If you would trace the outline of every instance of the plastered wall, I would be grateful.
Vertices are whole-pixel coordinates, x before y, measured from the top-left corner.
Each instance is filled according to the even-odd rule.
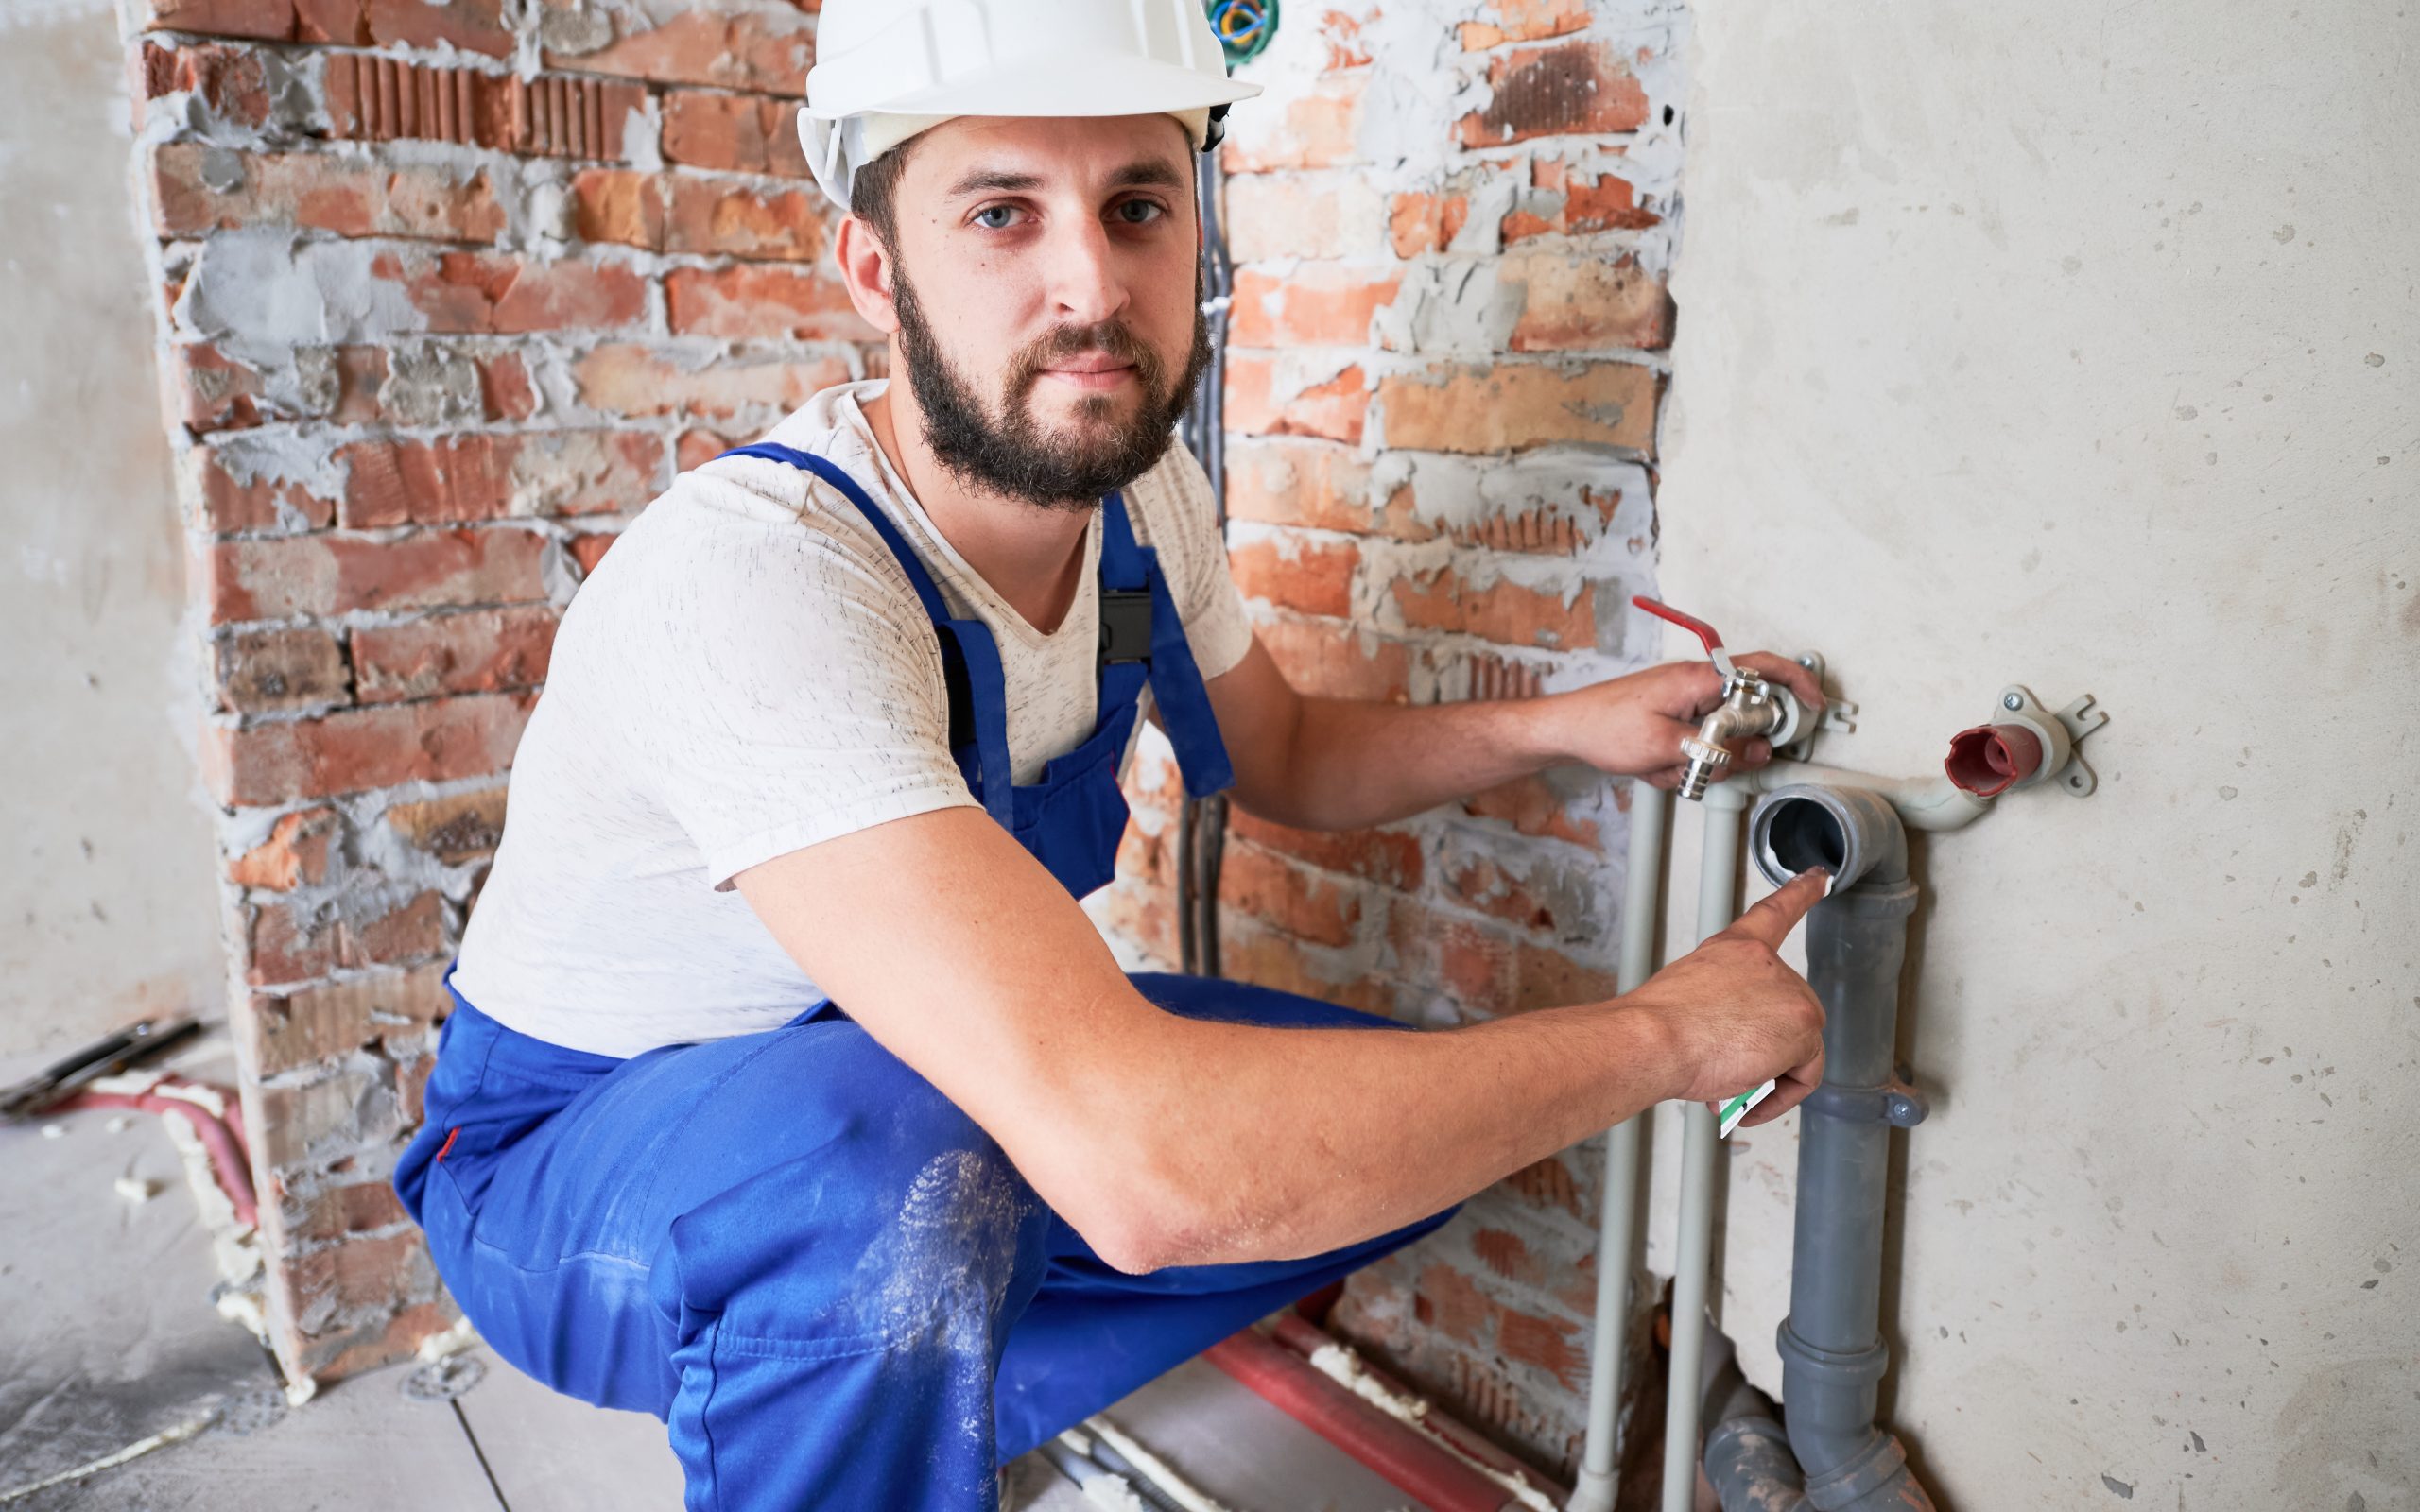
[[[2420,717],[2406,691],[2420,662],[2420,14],[2393,0],[2334,0],[2287,12],[2229,0],[1996,6],[1723,7],[1697,10],[1660,520],[1664,589],[1742,644],[1822,648],[1865,716],[1825,759],[1884,771],[1921,770],[2013,680],[2054,703],[2094,692],[2113,720],[2089,745],[2099,795],[2017,794],[1972,830],[1922,847],[1927,885],[1902,1047],[1933,1098],[1933,1119],[1907,1137],[1885,1308],[1902,1361],[1883,1400],[1945,1504],[1964,1511],[2098,1506],[2355,1512],[2420,1506]],[[1795,1121],[1736,1140],[1729,1165],[1722,1316],[1761,1384],[1778,1386],[1772,1332],[1785,1311]],[[1678,821],[1674,882],[1694,898],[1696,819]],[[1667,1212],[1678,1138],[1659,1127],[1657,1212]],[[1649,1260],[1668,1269],[1668,1217]]]
[[[192,672],[173,667],[182,599],[180,532],[158,414],[142,257],[130,235],[125,92],[114,21],[107,6],[0,0],[0,321],[8,362],[0,391],[0,825],[9,863],[0,868],[0,1058],[40,1060],[144,1012],[197,1008],[215,1018],[223,993],[211,847],[191,756]]]

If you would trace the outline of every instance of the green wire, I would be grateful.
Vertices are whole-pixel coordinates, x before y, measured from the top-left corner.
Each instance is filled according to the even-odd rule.
[[[1230,67],[1251,60],[1264,51],[1273,39],[1279,25],[1279,0],[1207,0],[1206,9],[1215,33],[1219,37]]]

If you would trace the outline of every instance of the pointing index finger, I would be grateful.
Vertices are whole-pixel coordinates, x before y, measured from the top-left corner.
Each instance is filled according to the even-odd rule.
[[[1748,909],[1732,928],[1776,951],[1811,908],[1827,895],[1831,874],[1822,868],[1808,869]]]

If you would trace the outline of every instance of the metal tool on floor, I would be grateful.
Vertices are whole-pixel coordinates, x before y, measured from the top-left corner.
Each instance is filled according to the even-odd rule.
[[[35,1076],[0,1092],[0,1121],[16,1122],[30,1119],[64,1102],[93,1081],[122,1073],[198,1036],[203,1025],[192,1017],[164,1017],[144,1020],[70,1054]]]

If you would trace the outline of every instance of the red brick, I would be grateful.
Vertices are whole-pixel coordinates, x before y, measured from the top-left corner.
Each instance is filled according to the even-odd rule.
[[[493,241],[505,228],[505,215],[483,171],[463,181],[443,170],[359,164],[318,153],[246,154],[192,141],[163,144],[152,150],[155,229],[163,237],[198,237],[213,230],[262,224],[285,224],[353,237],[376,235],[458,241]],[[215,176],[232,170],[239,177],[223,186],[204,182],[206,158]]]
[[[1516,981],[1512,1007],[1515,1011],[1608,1001],[1619,995],[1616,972],[1570,957],[1559,950],[1524,941],[1518,948],[1515,964]]]
[[[1670,301],[1663,281],[1643,269],[1634,258],[1526,256],[1504,258],[1498,271],[1500,284],[1522,286],[1527,301],[1509,341],[1514,352],[1599,351],[1613,348],[1659,349],[1670,340]]]
[[[825,203],[819,190],[764,188],[677,172],[671,179],[671,199],[663,249],[673,253],[811,262],[821,257],[825,249]]]
[[[1388,993],[1382,984],[1358,973],[1321,969],[1307,954],[1321,948],[1252,922],[1247,916],[1231,914],[1221,937],[1221,964],[1227,977],[1382,1016],[1389,1012]]]
[[[1482,1016],[1502,1015],[1513,1006],[1517,976],[1517,953],[1513,942],[1496,925],[1444,913],[1400,897],[1392,902],[1388,925],[1390,941],[1401,978],[1436,987],[1463,1007]]]
[[[267,71],[261,56],[253,50],[216,43],[171,47],[145,40],[138,52],[138,100],[158,99],[173,94],[196,94],[214,116],[226,124],[258,128],[268,123],[270,109]],[[142,124],[139,108],[136,125]]]
[[[212,35],[278,41],[292,39],[298,26],[294,0],[137,0],[133,18],[140,30],[170,29]]]
[[[1570,368],[1528,364],[1441,366],[1422,374],[1389,374],[1380,383],[1378,396],[1388,447],[1463,453],[1493,453],[1557,443],[1609,445],[1645,454],[1652,451],[1658,378],[1650,369],[1624,362],[1588,362]]]
[[[1389,214],[1390,243],[1397,256],[1409,259],[1424,253],[1443,252],[1450,246],[1468,221],[1469,198],[1465,192],[1405,192],[1392,197]]]
[[[1236,844],[1226,849],[1219,879],[1220,903],[1251,915],[1290,936],[1331,947],[1350,945],[1361,914],[1357,894],[1248,844]]]
[[[575,231],[579,239],[659,249],[664,246],[667,210],[667,190],[665,175],[630,169],[590,169],[575,174],[572,184]]]
[[[881,340],[882,335],[856,314],[844,284],[836,276],[804,268],[760,265],[740,265],[717,268],[676,267],[666,275],[667,311],[672,332],[738,340]]]
[[[352,635],[353,656],[362,703],[531,686],[544,681],[559,613],[551,606],[541,605],[493,610],[477,610],[356,630]]]
[[[357,442],[339,449],[337,455],[349,471],[339,524],[351,528],[372,528],[412,524],[446,524],[506,518],[611,512],[636,507],[653,494],[665,456],[661,438],[645,433],[590,431],[461,436],[431,441],[391,440]]]
[[[1462,806],[1466,815],[1506,822],[1520,833],[1533,837],[1552,837],[1593,849],[1600,846],[1600,830],[1596,820],[1571,815],[1563,797],[1541,777],[1530,776],[1488,789],[1467,799]]]
[[[642,345],[604,345],[592,350],[573,364],[572,372],[581,404],[631,418],[683,414],[708,419],[727,419],[761,409],[793,410],[815,392],[853,377],[845,363],[835,357],[804,363],[789,355],[717,354],[710,357],[685,358]]]
[[[1181,960],[1181,943],[1169,890],[1166,885],[1152,885],[1128,880],[1104,889],[1086,901],[1086,910],[1110,933],[1135,945],[1152,961],[1172,966]]]
[[[1578,1390],[1583,1383],[1588,1371],[1587,1350],[1579,1341],[1579,1325],[1565,1320],[1547,1318],[1509,1309],[1500,1315],[1497,1328],[1497,1349],[1508,1359],[1547,1371],[1567,1389]]]
[[[411,610],[543,599],[544,538],[521,529],[423,531],[389,541],[342,534],[220,541],[204,549],[197,576],[213,624],[372,610]]]
[[[1372,535],[1415,543],[1437,539],[1441,532],[1418,513],[1413,482],[1400,482],[1382,503],[1373,497],[1369,465],[1351,448],[1305,438],[1236,437],[1229,449],[1228,503],[1232,518],[1279,525]]]
[[[380,46],[401,45],[432,50],[443,46],[500,59],[512,55],[516,42],[504,15],[504,0],[364,0],[370,39]]]
[[[1365,345],[1374,312],[1392,303],[1401,290],[1401,272],[1380,273],[1330,264],[1298,265],[1283,274],[1247,267],[1236,276],[1232,342],[1238,348],[1269,348],[1297,345]]]
[[[235,886],[273,891],[290,891],[301,885],[318,885],[327,879],[330,846],[341,832],[341,820],[333,809],[316,808],[284,815],[276,820],[268,838],[229,864],[227,877]]]
[[[1412,627],[1472,635],[1505,644],[1566,649],[1592,647],[1597,640],[1593,588],[1583,586],[1574,594],[1530,588],[1505,578],[1479,587],[1450,567],[1396,578],[1391,590],[1407,624]]]
[[[566,260],[548,262],[510,253],[452,252],[434,255],[382,252],[372,261],[372,276],[403,285],[405,296],[425,318],[431,335],[519,334],[556,329],[611,329],[639,323],[647,312],[647,283],[640,273],[617,264]]]
[[[1520,1236],[1507,1229],[1492,1228],[1478,1230],[1472,1235],[1472,1248],[1489,1272],[1500,1278],[1527,1285],[1540,1285],[1546,1280],[1544,1267]]]
[[[449,782],[501,773],[508,765],[532,704],[530,694],[472,696],[335,713],[320,718],[242,729],[212,728],[202,750],[205,777],[216,799],[227,806],[258,806],[391,786],[406,782]]]
[[[316,1241],[357,1237],[409,1222],[390,1181],[374,1179],[318,1191],[302,1201],[301,1211],[287,1215],[284,1230],[291,1240]]]
[[[199,527],[213,534],[258,530],[323,528],[333,521],[336,500],[313,492],[305,483],[255,476],[244,481],[230,468],[227,456],[212,447],[195,447],[188,462],[189,493]]]
[[[1352,584],[1359,560],[1359,548],[1349,542],[1311,542],[1297,539],[1286,541],[1259,541],[1237,546],[1230,551],[1231,573],[1244,595],[1305,613],[1340,618],[1350,615]]]
[[[578,567],[580,580],[584,581],[596,569],[618,536],[618,532],[596,532],[575,535],[565,544]]]
[[[1417,890],[1423,878],[1423,852],[1418,835],[1391,831],[1312,832],[1291,829],[1235,809],[1230,809],[1230,833],[1257,846],[1330,871],[1341,872],[1401,890]]]
[[[549,65],[654,80],[793,94],[801,91],[812,57],[810,23],[796,11],[751,10],[729,13],[693,9],[678,11],[648,30],[629,30],[603,45],[580,53],[549,46],[544,56]],[[642,26],[646,18],[633,9],[614,12],[617,29]],[[546,9],[560,13],[575,9],[572,0],[546,0]]]
[[[1421,1270],[1415,1299],[1415,1314],[1420,1321],[1450,1338],[1472,1344],[1479,1343],[1496,1318],[1497,1309],[1468,1276],[1449,1265],[1434,1262]]]
[[[1401,703],[1409,701],[1409,649],[1401,643],[1369,635],[1351,627],[1290,620],[1270,620],[1254,625],[1255,634],[1292,687],[1300,693],[1320,696],[1374,699]]]
[[[323,1338],[317,1335],[280,1345],[281,1350],[290,1352],[300,1372],[318,1382],[331,1382],[410,1357],[426,1339],[447,1332],[458,1321],[458,1314],[447,1299],[435,1299],[402,1308],[390,1316]]]
[[[493,853],[499,845],[507,814],[507,788],[499,786],[436,799],[390,805],[383,816],[386,823],[409,845],[452,867]]]
[[[1533,163],[1533,177],[1543,185],[1551,180],[1563,198],[1550,217],[1528,209],[1517,209],[1507,215],[1500,227],[1501,239],[1508,245],[1547,234],[1582,236],[1608,231],[1647,229],[1661,223],[1662,215],[1637,204],[1634,186],[1618,175],[1607,174],[1585,181],[1563,180],[1560,173],[1548,171],[1549,159]],[[1552,170],[1560,170],[1563,165],[1554,161]]]
[[[1370,17],[1356,17],[1332,9],[1322,16],[1318,25],[1320,36],[1328,52],[1322,72],[1332,73],[1370,65],[1374,60],[1360,30]]]
[[[228,709],[247,713],[298,710],[350,700],[350,683],[342,652],[333,636],[316,628],[299,627],[239,633],[216,644],[214,648],[219,700]]]
[[[1289,391],[1284,390],[1277,362],[1238,352],[1229,359],[1226,403],[1229,429],[1247,434],[1316,436],[1357,445],[1361,439],[1370,404],[1365,374],[1359,365],[1350,366],[1335,376]]]
[[[1284,101],[1283,109],[1234,114],[1222,160],[1226,173],[1253,174],[1280,169],[1303,169],[1334,166],[1359,161],[1357,141],[1368,77],[1366,73],[1321,78],[1309,92]]]
[[[332,135],[357,140],[426,139],[528,155],[614,161],[624,158],[626,127],[633,112],[644,113],[648,94],[642,84],[554,74],[527,79],[485,70],[407,62],[391,57],[356,54],[330,57],[325,64],[324,88]]]
[[[806,179],[810,172],[796,132],[796,101],[700,90],[667,90],[663,100],[662,151],[667,161],[711,169]]]
[[[391,1302],[400,1284],[425,1287],[434,1284],[434,1274],[419,1233],[406,1232],[379,1238],[358,1239],[326,1246],[288,1258],[286,1273],[298,1317],[331,1308],[339,1314]]]
[[[1465,148],[1486,148],[1554,134],[1608,134],[1636,131],[1646,123],[1649,106],[1644,90],[1613,44],[1580,41],[1548,47],[1519,49],[1493,60],[1488,73],[1493,97],[1487,109],[1465,115],[1458,126],[1458,138]]]
[[[1444,873],[1445,895],[1459,904],[1530,930],[1552,931],[1558,923],[1551,900],[1534,893],[1528,879],[1487,857],[1465,855],[1457,858]]]
[[[1533,1206],[1558,1208],[1577,1218],[1587,1219],[1578,1183],[1560,1157],[1548,1157],[1512,1174],[1501,1184]]]
[[[704,428],[684,429],[675,440],[675,467],[678,472],[693,471],[710,461],[734,446],[733,438]]]
[[[1459,41],[1465,51],[1482,51],[1509,42],[1532,42],[1548,40],[1586,29],[1593,20],[1584,0],[1489,0],[1479,10],[1486,19],[1461,22],[1457,29]]]
[[[407,963],[436,956],[445,950],[443,901],[438,892],[428,891],[365,918],[354,918],[354,909],[344,908],[332,917],[306,922],[297,919],[292,908],[281,902],[251,907],[247,980],[255,986],[298,982],[324,976],[337,970]],[[345,1045],[307,1057],[313,1061],[342,1054],[354,1046]]]

